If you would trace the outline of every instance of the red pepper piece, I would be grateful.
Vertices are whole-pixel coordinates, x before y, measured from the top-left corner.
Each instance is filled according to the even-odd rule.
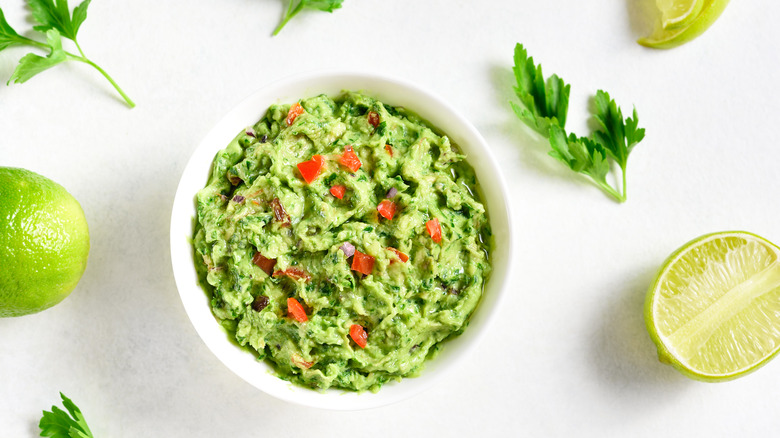
[[[364,328],[360,325],[356,324],[352,324],[350,327],[350,336],[353,340],[361,349],[366,347],[367,343],[367,334]]]
[[[386,199],[381,201],[377,207],[377,211],[385,218],[392,221],[394,215],[396,211],[396,203]]]
[[[426,222],[426,228],[432,239],[436,243],[440,243],[442,239],[442,232],[440,224],[437,217]]]
[[[409,260],[409,256],[402,252],[396,249],[391,247],[387,247],[386,249],[395,253],[400,260],[405,263]]]
[[[393,149],[391,145],[387,144],[385,146],[386,153],[387,152],[390,157],[393,157]]]
[[[335,197],[342,200],[346,192],[346,187],[342,185],[335,185],[330,188],[330,193]]]
[[[300,322],[307,322],[308,318],[302,305],[294,298],[287,298],[288,316]]]
[[[305,112],[304,108],[297,101],[296,103],[292,104],[288,112],[286,120],[286,124],[289,126],[293,124],[297,117]]]
[[[355,153],[352,146],[346,145],[344,152],[339,159],[340,164],[342,164],[353,172],[355,172],[361,167],[362,163],[359,158]]]
[[[270,259],[263,256],[260,252],[256,252],[252,259],[252,263],[261,268],[269,277],[273,273],[273,269],[276,263],[276,259]]]
[[[297,166],[302,176],[307,183],[311,184],[317,177],[319,175],[323,165],[322,155],[313,155],[311,160],[305,161],[298,164]]]
[[[375,129],[380,123],[380,117],[378,113],[374,111],[369,111],[367,115],[368,123],[374,127]]]
[[[371,275],[375,262],[375,257],[368,255],[362,253],[358,251],[355,251],[352,262],[351,269],[356,271],[365,275]]]

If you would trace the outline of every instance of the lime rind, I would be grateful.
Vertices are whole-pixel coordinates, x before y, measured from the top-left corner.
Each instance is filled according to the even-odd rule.
[[[648,331],[657,348],[659,361],[671,365],[683,374],[697,380],[715,382],[731,380],[755,371],[776,356],[780,350],[780,329],[776,316],[780,314],[780,248],[755,234],[739,231],[708,234],[695,239],[682,246],[667,258],[647,295],[645,303],[645,318]],[[693,342],[701,345],[700,354],[693,359],[684,336],[669,336],[670,326],[660,310],[668,297],[663,297],[662,284],[681,261],[697,249],[717,241],[726,239],[741,239],[748,243],[760,246],[759,254],[763,254],[756,272],[746,274],[749,280],[737,279],[738,285],[727,289],[723,303],[715,307],[701,320],[691,325],[694,336],[701,336]],[[671,324],[673,330],[680,329],[680,320]],[[717,325],[717,317],[724,318],[729,322]],[[739,263],[731,259],[728,263]]]
[[[14,317],[39,312],[57,304],[66,298],[76,286],[85,271],[90,248],[88,224],[82,208],[76,199],[61,185],[41,175],[25,169],[0,167],[0,247],[5,250],[0,252],[0,317]]]
[[[641,45],[657,49],[668,49],[677,47],[698,37],[706,31],[720,16],[728,4],[730,0],[705,0],[700,12],[691,19],[686,19],[687,25],[677,24],[666,29],[662,24],[651,36],[640,38],[637,42]]]

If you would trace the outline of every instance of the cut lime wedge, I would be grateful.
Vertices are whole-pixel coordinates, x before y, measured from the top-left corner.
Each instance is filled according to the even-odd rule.
[[[666,49],[673,48],[692,40],[703,33],[716,21],[728,4],[729,0],[704,0],[700,10],[697,14],[686,16],[677,23],[672,22],[668,23],[662,22],[661,26],[650,36],[638,39],[638,43],[645,46],[658,49]],[[657,0],[660,2],[666,0]]]
[[[647,296],[645,314],[648,330],[657,347],[660,360],[672,365],[686,375],[699,380],[718,381],[733,379],[756,369],[773,357],[780,348],[780,248],[760,237],[746,232],[722,232],[702,236],[681,247],[667,259]]]
[[[706,0],[656,0],[657,7],[661,13],[661,20],[663,29],[668,30],[680,29],[686,27],[691,24],[702,10]]]

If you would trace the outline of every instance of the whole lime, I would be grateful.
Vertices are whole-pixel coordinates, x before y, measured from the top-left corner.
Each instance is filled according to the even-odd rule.
[[[0,167],[0,317],[17,316],[39,312],[61,302],[76,286],[85,270],[90,246],[87,222],[81,206],[62,186],[47,178],[25,169]]]

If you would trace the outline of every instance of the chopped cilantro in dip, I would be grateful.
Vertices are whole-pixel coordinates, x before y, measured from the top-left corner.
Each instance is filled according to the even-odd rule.
[[[271,105],[263,119],[240,133],[215,159],[207,186],[197,194],[197,220],[194,242],[202,283],[210,295],[214,315],[238,343],[270,362],[280,377],[308,387],[378,391],[385,382],[417,375],[446,339],[462,332],[479,301],[490,269],[489,255],[491,232],[474,171],[451,141],[406,109],[387,105],[361,93],[347,92],[334,100],[323,95],[284,105]]]

